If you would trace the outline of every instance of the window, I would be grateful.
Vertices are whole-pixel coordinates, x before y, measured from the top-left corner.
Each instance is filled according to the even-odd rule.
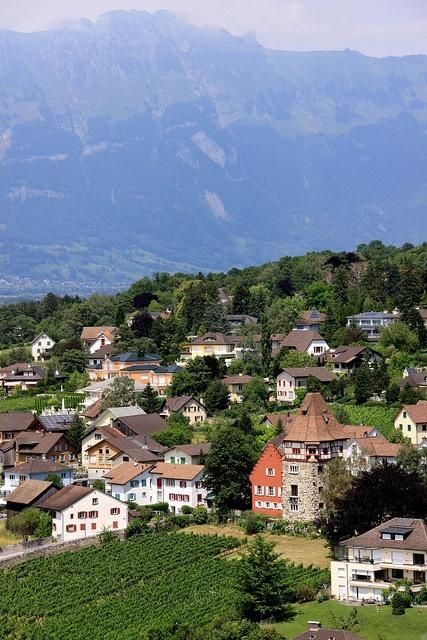
[[[132,480],[130,483],[130,485],[132,488],[137,487],[139,487],[139,481],[137,480]]]
[[[6,432],[5,437],[6,441],[7,440],[13,439],[13,433],[11,432]]]
[[[85,531],[86,529],[86,524],[82,523],[80,525],[80,529],[81,531]]]
[[[298,474],[299,472],[299,465],[289,465],[289,473],[292,474]]]
[[[64,443],[64,450],[67,451],[68,451],[69,447],[68,443]]]
[[[298,497],[298,485],[291,484],[290,487],[291,492],[291,496],[296,497]]]
[[[264,495],[264,490],[262,486],[257,485],[255,489],[255,494],[258,495]]]
[[[65,456],[66,455],[62,454],[60,456],[60,461],[61,463],[65,462]]]
[[[175,464],[175,460],[176,460],[175,456],[171,456],[171,463],[174,464]]]
[[[186,488],[187,486],[187,485],[186,481],[180,481],[179,485],[181,489],[182,488]]]
[[[275,476],[275,469],[273,468],[267,468],[266,471],[266,475],[269,476]]]
[[[169,487],[174,487],[175,485],[175,481],[176,480],[167,478],[165,482],[166,482],[166,486]]]
[[[102,455],[103,454],[103,450],[104,449],[100,448],[98,449],[98,453]]]
[[[195,486],[196,489],[201,489],[203,486],[203,482],[201,481],[196,481]]]
[[[422,425],[422,430],[423,432],[427,431],[427,425],[425,424]]]
[[[129,493],[128,496],[128,500],[131,501],[136,501],[136,494],[134,493]]]
[[[266,508],[270,508],[270,502],[266,502],[265,504]]]
[[[77,529],[76,525],[72,524],[66,526],[66,531],[69,532],[75,532]]]
[[[91,523],[91,528],[92,530],[96,530],[97,526],[98,525],[94,522]]]
[[[65,472],[61,472],[61,478],[66,478],[67,474]]]
[[[98,516],[98,511],[90,511],[89,514],[89,518],[97,518]]]
[[[122,458],[124,462],[128,462],[129,460],[129,456],[123,456],[123,458]]]
[[[423,553],[417,554],[419,553],[414,553],[413,556],[413,564],[418,565],[424,565],[425,563],[425,557]]]
[[[269,486],[268,489],[268,495],[271,496],[275,496],[275,487]]]
[[[87,516],[87,512],[83,511],[79,512],[78,513],[78,518],[81,519],[85,519]]]
[[[407,428],[408,432],[412,431],[411,430],[411,425],[408,425]]]
[[[324,504],[325,503],[321,502],[319,504],[319,510],[322,510],[324,508]]]
[[[407,416],[407,412],[405,411],[403,411],[403,418],[406,418]]]
[[[301,449],[299,448],[293,448],[292,451],[293,454],[297,455],[301,453]]]
[[[290,507],[290,511],[298,512],[297,511],[299,510],[298,503],[296,502],[291,502]]]
[[[102,438],[101,434],[97,433],[95,435],[95,440],[101,440],[101,436]]]
[[[74,515],[72,512],[70,515],[70,519],[74,519]]]
[[[110,451],[109,448],[106,448],[105,450],[105,454],[108,455],[109,455]]]
[[[117,529],[118,527],[118,523],[117,521],[113,521],[112,526],[113,529]]]
[[[392,578],[397,579],[403,579],[404,575],[403,569],[392,569]]]
[[[116,499],[120,499],[120,495],[119,493],[115,493],[114,496]]]
[[[9,477],[10,480],[15,480],[15,476],[14,474],[10,474]]]
[[[114,507],[110,509],[110,514],[112,515],[116,515],[120,514],[120,508],[116,507]]]
[[[180,460],[180,464],[185,464],[185,457],[181,457]]]
[[[98,498],[92,498],[92,505],[98,505]]]
[[[147,483],[146,479],[142,479],[141,482],[141,487],[146,487],[146,483]]]

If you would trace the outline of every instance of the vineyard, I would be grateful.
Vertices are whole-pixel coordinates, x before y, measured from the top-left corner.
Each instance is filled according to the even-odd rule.
[[[83,401],[84,396],[80,394],[69,394],[59,393],[55,395],[42,395],[38,396],[32,395],[26,395],[14,397],[13,395],[5,398],[0,398],[0,413],[4,412],[23,411],[35,411],[38,415],[43,411],[52,407],[61,408],[63,399],[65,408],[77,409]]]
[[[362,424],[367,426],[376,427],[386,438],[390,438],[394,433],[394,420],[398,411],[395,407],[383,406],[359,406],[344,404],[346,405],[339,405],[343,407],[348,415],[350,424],[358,425]],[[331,404],[332,408],[334,408],[338,405]]]
[[[211,622],[215,616],[226,616],[233,613],[236,594],[236,568],[238,560],[224,560],[220,555],[238,546],[240,542],[233,538],[174,533],[140,536],[125,542],[118,541],[105,545],[33,560],[0,574],[0,639],[17,638],[28,640],[76,640],[87,638],[94,640],[140,640],[142,633],[151,628],[163,627],[174,621],[182,621],[199,628]],[[302,584],[318,588],[329,581],[329,572],[312,567],[304,568],[287,562],[285,569],[290,595],[295,587]]]

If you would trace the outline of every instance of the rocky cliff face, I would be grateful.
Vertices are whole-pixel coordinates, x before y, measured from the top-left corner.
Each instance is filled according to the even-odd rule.
[[[349,51],[333,53],[291,53],[266,50],[251,39],[237,38],[221,30],[196,29],[165,13],[113,12],[93,23],[82,21],[64,30],[27,34],[0,32],[0,216],[2,275],[29,275],[32,279],[98,281],[118,285],[151,270],[221,269],[318,248],[349,248],[376,237],[388,242],[419,241],[427,207],[427,56],[375,59]]]

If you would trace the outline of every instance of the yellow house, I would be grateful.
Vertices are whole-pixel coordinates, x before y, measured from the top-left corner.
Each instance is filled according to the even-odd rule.
[[[414,445],[418,445],[426,441],[427,441],[427,400],[419,400],[416,404],[408,405],[404,405],[397,416],[394,423],[395,428],[401,431],[404,436],[409,438]]]
[[[240,374],[227,376],[223,379],[223,383],[227,386],[229,393],[230,402],[238,403],[242,403],[245,390],[247,384],[253,380],[252,376]]]
[[[241,336],[229,336],[222,333],[207,333],[202,336],[191,341],[187,344],[185,352],[182,354],[184,359],[191,359],[200,356],[200,357],[212,355],[218,358],[226,358],[233,359],[235,356],[235,349],[241,342]]]

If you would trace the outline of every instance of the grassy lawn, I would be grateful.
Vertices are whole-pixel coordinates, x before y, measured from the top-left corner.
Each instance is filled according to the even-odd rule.
[[[10,532],[5,530],[5,518],[0,521],[0,547],[5,547],[11,545],[16,544],[20,542],[20,537]]]
[[[283,535],[273,535],[267,532],[264,536],[267,540],[275,542],[276,546],[276,550],[282,557],[290,560],[298,564],[302,564],[306,566],[311,564],[323,568],[329,568],[330,559],[328,550],[325,546],[324,541],[318,539],[312,540],[307,538]],[[190,527],[183,530],[185,532],[191,532],[199,534],[221,535],[232,536],[239,538],[246,537],[244,532],[240,527],[231,525],[223,525],[207,524]]]
[[[404,616],[392,616],[390,606],[381,606],[378,611],[375,605],[357,607],[357,611],[359,622],[358,626],[352,629],[352,633],[359,635],[365,640],[427,640],[427,608],[412,608],[407,610]],[[307,629],[307,621],[312,620],[321,621],[323,627],[327,628],[332,626],[332,616],[346,617],[351,610],[350,606],[345,606],[336,602],[329,601],[322,603],[311,603],[294,606],[295,616],[290,622],[279,623],[275,626],[287,638],[292,638]]]

